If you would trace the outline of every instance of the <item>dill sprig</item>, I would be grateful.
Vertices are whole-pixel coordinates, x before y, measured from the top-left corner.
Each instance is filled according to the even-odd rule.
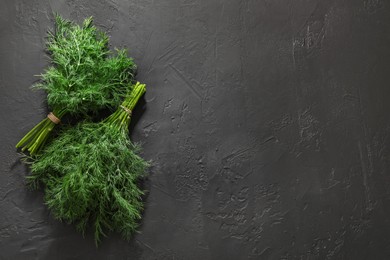
[[[84,234],[89,223],[93,226],[95,241],[97,246],[106,231],[115,231],[120,233],[127,239],[136,230],[143,206],[141,198],[143,192],[136,184],[145,173],[148,163],[138,155],[139,147],[131,142],[128,136],[128,127],[130,120],[129,114],[145,91],[145,84],[136,83],[130,94],[113,114],[104,120],[98,123],[83,122],[70,129],[63,131],[58,138],[54,139],[36,159],[32,162],[31,167],[32,174],[27,178],[29,183],[34,189],[43,184],[45,191],[45,201],[55,217],[62,221],[76,224],[77,229]]]
[[[49,32],[47,46],[53,64],[39,77],[43,80],[32,88],[45,90],[47,94],[47,102],[53,113],[59,119],[66,115],[86,116],[108,107],[118,107],[129,86],[133,84],[136,66],[132,59],[128,57],[124,49],[111,52],[108,48],[108,36],[92,25],[92,17],[85,19],[81,26],[55,15],[56,24],[55,33]],[[31,155],[36,155],[43,147],[56,124],[52,122],[49,118],[45,118],[23,137],[16,146],[24,151],[28,150]]]

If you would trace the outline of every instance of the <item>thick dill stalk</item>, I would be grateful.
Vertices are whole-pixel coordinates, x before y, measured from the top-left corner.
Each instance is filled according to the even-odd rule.
[[[56,125],[53,121],[48,118],[45,118],[32,129],[16,144],[16,148],[22,148],[21,150],[23,153],[27,149],[31,155],[36,155],[38,152],[47,141],[51,133]],[[65,113],[65,110],[54,110],[53,112],[56,117],[61,120]]]
[[[130,95],[126,98],[120,107],[112,114],[104,120],[103,119],[103,123],[116,127],[122,131],[124,131],[128,132],[128,127],[130,123],[132,111],[136,105],[140,98],[146,91],[145,84],[142,84],[138,82],[134,85]]]

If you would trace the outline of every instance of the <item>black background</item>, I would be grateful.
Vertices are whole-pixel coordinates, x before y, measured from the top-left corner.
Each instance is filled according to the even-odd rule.
[[[60,1],[38,0],[2,0],[0,4],[0,137],[0,259],[390,259],[390,253],[390,135],[390,4],[384,0],[126,0],[74,0]],[[20,163],[14,146],[21,137],[46,115],[45,94],[28,89],[48,64],[44,51],[46,30],[53,27],[53,12],[58,12],[65,17],[79,22],[88,16],[94,15],[96,24],[111,35],[111,46],[127,47],[139,66],[138,79],[148,85],[144,105],[138,107],[131,137],[134,141],[143,143],[144,157],[154,161],[146,187],[149,191],[141,228],[129,243],[115,234],[110,234],[96,250],[91,233],[84,239],[73,227],[54,220],[44,205],[41,192],[28,191],[23,182],[28,169]]]

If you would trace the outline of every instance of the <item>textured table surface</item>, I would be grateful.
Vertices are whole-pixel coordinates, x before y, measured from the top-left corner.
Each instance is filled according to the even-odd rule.
[[[157,0],[74,0],[60,1],[38,0],[1,0],[0,8],[0,259],[390,259],[390,253],[390,19],[390,3],[384,0]],[[45,94],[28,89],[48,64],[44,51],[46,31],[53,26],[53,12],[58,12],[66,18],[82,21],[87,16],[94,16],[96,24],[110,34],[112,46],[127,47],[139,66],[138,79],[148,85],[144,105],[136,111],[136,122],[132,127],[132,140],[143,143],[144,157],[154,161],[145,186],[149,191],[140,232],[129,243],[111,233],[96,250],[91,233],[84,238],[72,227],[54,220],[43,203],[41,192],[28,191],[23,182],[28,169],[19,162],[14,146],[23,135],[46,115]]]

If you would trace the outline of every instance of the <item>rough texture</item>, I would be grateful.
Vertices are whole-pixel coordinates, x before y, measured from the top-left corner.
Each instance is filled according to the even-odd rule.
[[[390,46],[390,4],[384,0],[227,0],[84,0],[80,1],[18,0],[1,0],[0,5],[0,99],[1,140],[0,159],[0,259],[328,259],[390,259],[390,116]],[[91,233],[84,239],[70,226],[56,222],[43,204],[41,192],[29,192],[24,185],[27,169],[19,163],[14,144],[47,113],[43,92],[30,92],[29,87],[47,64],[43,51],[46,29],[53,24],[52,11],[59,11],[64,17],[80,21],[90,15],[95,16],[96,24],[109,32],[113,46],[127,47],[139,66],[138,79],[148,85],[144,106],[135,112],[136,119],[132,127],[132,139],[143,142],[145,158],[154,160],[149,179],[144,185],[149,192],[140,233],[127,243],[113,234],[96,250]]]

